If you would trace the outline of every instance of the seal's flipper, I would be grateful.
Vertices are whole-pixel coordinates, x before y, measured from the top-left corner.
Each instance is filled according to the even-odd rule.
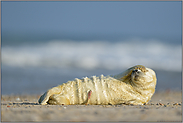
[[[91,97],[92,92],[91,90],[88,92],[87,99],[84,103],[81,103],[87,105],[88,104]]]
[[[61,92],[60,87],[55,87],[51,89],[50,89],[41,96],[38,101],[40,103],[38,104],[45,105],[46,105],[52,95],[57,94],[59,94]]]

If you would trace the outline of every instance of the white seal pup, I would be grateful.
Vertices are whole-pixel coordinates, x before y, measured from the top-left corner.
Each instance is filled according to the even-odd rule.
[[[119,74],[112,76],[104,76],[102,75],[98,77],[94,76],[90,77],[91,78],[86,77],[82,79],[77,78],[74,80],[52,88],[47,91],[42,95],[38,101],[41,105],[51,104],[56,105],[81,105],[85,104],[96,105],[107,105],[112,104],[110,105],[127,104],[142,105],[150,100],[155,91],[156,84],[156,80],[157,81],[155,72],[151,69],[145,67],[141,65],[136,65]]]

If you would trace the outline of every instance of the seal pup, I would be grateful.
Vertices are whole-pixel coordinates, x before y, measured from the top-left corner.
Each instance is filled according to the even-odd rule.
[[[98,77],[94,76],[90,77],[91,78],[85,77],[81,79],[75,78],[75,80],[67,82],[57,86],[50,89],[43,94],[38,100],[39,104],[44,105],[48,104],[57,105],[82,105],[86,104],[95,105],[112,105],[125,104],[142,105],[150,100],[154,93],[155,92],[156,82],[157,81],[155,72],[151,69],[143,66],[141,65],[136,65],[119,74],[112,76],[104,76],[102,75]]]

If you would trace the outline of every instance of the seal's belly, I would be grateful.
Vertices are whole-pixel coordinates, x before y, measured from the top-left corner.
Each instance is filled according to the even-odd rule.
[[[92,104],[108,104],[111,97],[110,92],[108,86],[109,88],[109,83],[113,81],[114,78],[106,77],[105,78],[102,74],[100,77],[92,76],[94,77],[88,78],[86,77],[82,79],[77,79],[77,77],[74,81],[70,81],[67,83],[67,87],[64,88],[67,90],[65,90],[67,98],[70,100],[70,104],[85,104],[83,103]],[[90,93],[92,95],[87,95]],[[90,96],[89,100],[88,97],[88,96]]]

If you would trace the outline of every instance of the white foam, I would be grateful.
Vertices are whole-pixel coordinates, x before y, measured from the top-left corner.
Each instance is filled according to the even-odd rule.
[[[32,45],[12,46],[6,46],[2,47],[2,64],[4,65],[24,67],[26,66],[43,67],[76,67],[84,69],[94,69],[98,68],[111,69],[120,69],[127,68],[139,64],[146,66],[150,68],[166,70],[175,71],[181,71],[181,45],[170,45],[161,43],[156,40],[140,41],[134,41],[136,42],[131,41],[115,42],[116,43],[101,41],[87,41],[83,42],[69,41],[56,41],[56,40],[48,43]]]

